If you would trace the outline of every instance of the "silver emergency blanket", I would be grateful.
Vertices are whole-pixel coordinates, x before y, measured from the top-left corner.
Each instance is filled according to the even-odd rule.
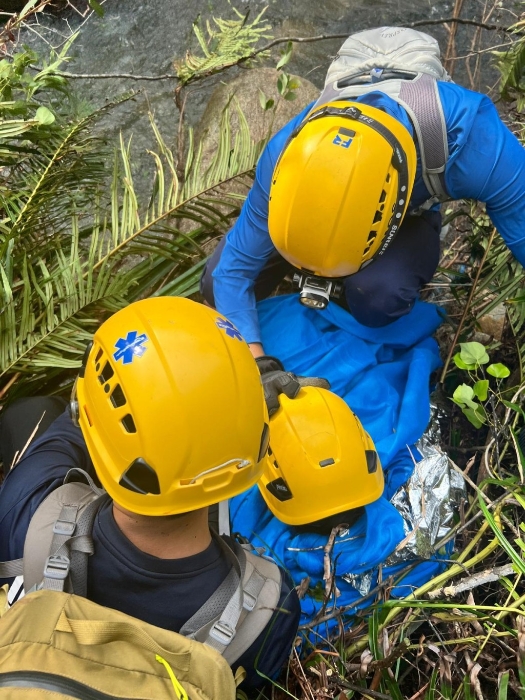
[[[390,565],[416,558],[427,559],[434,553],[436,543],[447,535],[453,523],[454,513],[466,496],[465,482],[462,476],[452,468],[448,456],[435,446],[425,433],[416,446],[423,459],[416,462],[413,475],[394,495],[391,501],[403,518],[406,537],[398,546],[393,554],[384,563]]]
[[[438,424],[436,417],[437,409],[433,406],[433,419],[427,431],[416,445],[419,455],[414,454],[415,465],[413,475],[394,495],[391,501],[403,518],[406,537],[383,564],[389,566],[418,559],[427,559],[434,554],[436,544],[447,535],[453,524],[453,517],[461,502],[466,499],[466,491],[464,479],[452,466],[447,455],[436,446],[440,438]],[[372,580],[372,571],[357,575],[347,574],[341,577],[353,585],[363,597],[370,591]]]

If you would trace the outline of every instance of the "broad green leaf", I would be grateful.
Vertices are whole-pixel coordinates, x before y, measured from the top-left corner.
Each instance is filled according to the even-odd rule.
[[[48,108],[44,106],[40,106],[37,110],[35,115],[35,119],[37,120],[39,124],[44,125],[50,125],[55,121],[55,117],[53,113]]]
[[[293,50],[293,44],[290,40],[287,44],[282,56],[276,66],[276,69],[279,70],[289,62],[291,58]]]
[[[489,357],[484,346],[480,343],[476,342],[469,342],[467,343],[460,343],[460,349],[461,347],[460,355],[461,359],[465,364],[478,366],[489,362]]]
[[[474,391],[472,387],[466,384],[461,384],[455,389],[453,396],[453,400],[460,405],[465,405],[470,406],[475,409],[478,404],[473,401],[474,395]]]
[[[486,401],[488,394],[489,380],[480,380],[475,383],[473,387],[473,391],[476,397],[481,401]]]
[[[476,428],[480,428],[486,421],[486,419],[482,407],[478,405],[475,409],[470,407],[462,408],[462,411],[472,425]]]
[[[284,95],[287,89],[288,84],[289,80],[289,76],[285,73],[281,73],[277,81],[277,86],[279,94]]]
[[[284,95],[284,99],[288,101],[292,101],[296,100],[298,96],[296,92],[290,91],[289,91]]]
[[[510,375],[510,371],[508,367],[501,363],[494,363],[496,364],[491,364],[486,368],[487,373],[499,379],[508,377]]]
[[[101,5],[96,1],[98,0],[89,0],[89,5],[94,12],[100,17],[104,17],[105,12]]]
[[[466,370],[473,370],[477,367],[476,366],[475,364],[470,365],[465,363],[461,358],[461,357],[460,353],[456,353],[453,357],[453,360],[456,366],[461,369]]]

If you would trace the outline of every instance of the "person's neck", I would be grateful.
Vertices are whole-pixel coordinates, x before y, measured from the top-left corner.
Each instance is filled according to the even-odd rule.
[[[208,524],[208,507],[198,510],[178,515],[156,517],[139,515],[126,510],[113,503],[113,515],[120,530],[139,550],[156,557],[163,559],[178,559],[191,556],[204,551],[211,544],[211,536]]]

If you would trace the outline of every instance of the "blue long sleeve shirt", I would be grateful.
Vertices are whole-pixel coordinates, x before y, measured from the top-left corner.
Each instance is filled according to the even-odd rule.
[[[445,172],[445,182],[448,193],[452,199],[471,198],[485,203],[488,215],[519,262],[525,266],[525,150],[501,120],[491,100],[486,96],[451,83],[438,82],[447,128],[449,158]],[[254,283],[269,257],[275,249],[268,233],[268,206],[271,178],[279,156],[294,128],[300,124],[311,108],[310,104],[277,133],[270,141],[261,156],[256,169],[255,180],[235,225],[229,233],[219,262],[213,273],[213,285],[216,308],[234,323],[248,343],[261,342],[254,292]],[[395,117],[413,134],[413,128],[405,110],[392,99],[380,92],[372,92],[356,100],[383,110]],[[411,203],[412,208],[419,206],[430,197],[421,176],[420,153]]]

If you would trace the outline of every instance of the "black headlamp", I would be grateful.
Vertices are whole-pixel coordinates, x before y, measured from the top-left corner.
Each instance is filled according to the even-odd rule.
[[[319,309],[325,309],[331,298],[340,298],[343,290],[343,285],[342,281],[328,278],[320,277],[312,274],[297,272],[293,278],[294,287],[300,291],[299,299],[302,304],[310,308]]]

